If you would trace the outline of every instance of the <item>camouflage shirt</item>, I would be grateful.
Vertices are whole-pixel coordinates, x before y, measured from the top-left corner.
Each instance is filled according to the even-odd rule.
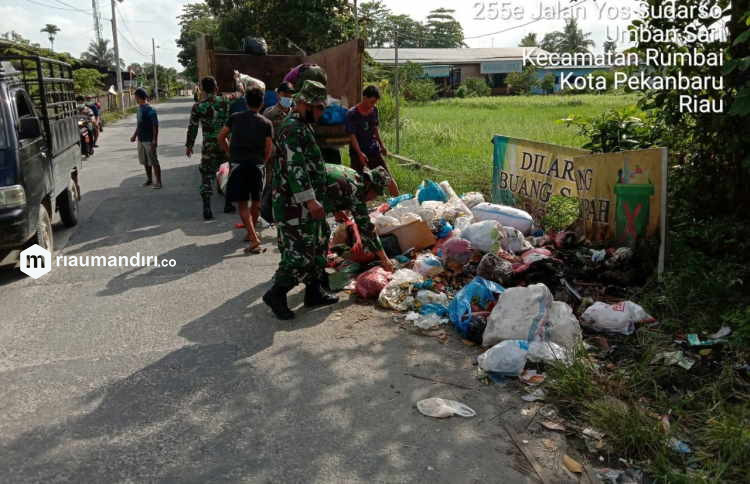
[[[293,113],[282,122],[277,139],[278,157],[274,160],[272,184],[274,220],[294,224],[310,219],[305,202],[318,199],[322,204],[325,199],[326,181],[326,170],[320,149],[317,144],[311,127],[299,117],[298,113]]]
[[[263,116],[272,121],[275,131],[277,131],[284,119],[289,115],[291,111],[285,111],[281,108],[279,104],[273,106],[268,108],[263,112]]]
[[[367,193],[364,185],[357,171],[346,166],[334,164],[326,164],[326,193],[323,202],[326,213],[330,214],[340,211],[350,211],[351,215],[358,227],[365,246],[370,252],[377,252],[384,249],[369,216],[369,212],[365,200]]]
[[[209,96],[208,98],[193,105],[187,134],[186,147],[193,148],[198,131],[199,123],[202,128],[203,140],[204,143],[213,141],[215,142],[230,113],[231,100],[221,96]]]

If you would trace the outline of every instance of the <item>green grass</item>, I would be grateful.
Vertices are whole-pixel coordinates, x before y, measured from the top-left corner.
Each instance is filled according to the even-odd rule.
[[[586,140],[578,136],[575,129],[567,127],[557,121],[571,115],[584,116],[596,116],[608,110],[635,104],[637,97],[630,95],[579,95],[574,96],[520,96],[458,99],[446,99],[428,103],[406,105],[401,112],[402,126],[400,144],[400,154],[439,169],[441,173],[432,175],[428,172],[398,167],[393,159],[390,164],[402,191],[413,191],[422,179],[429,177],[448,179],[458,193],[469,191],[489,191],[492,169],[492,136],[498,134],[579,148]],[[391,151],[395,151],[395,130],[392,124],[383,128],[384,141]]]

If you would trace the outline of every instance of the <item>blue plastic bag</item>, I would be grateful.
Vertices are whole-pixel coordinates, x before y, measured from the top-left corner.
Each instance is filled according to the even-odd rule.
[[[338,104],[333,104],[325,108],[324,112],[319,121],[320,125],[337,125],[344,124],[346,119],[347,109]]]
[[[472,281],[459,291],[449,305],[449,317],[452,323],[461,336],[465,338],[469,337],[469,332],[472,315],[471,305],[473,299],[477,297],[479,306],[486,307],[491,301],[495,301],[499,295],[505,291],[504,287],[492,281],[476,276]]]
[[[436,235],[438,239],[442,239],[448,237],[452,234],[453,230],[453,226],[448,222],[444,219],[441,219],[439,223],[439,227],[437,231]]]
[[[440,304],[432,303],[426,304],[421,306],[419,312],[423,315],[436,314],[439,316],[447,316],[449,312],[448,308]]]
[[[393,198],[389,199],[387,203],[389,204],[390,208],[394,208],[395,207],[400,203],[407,200],[415,198],[414,197],[414,195],[410,193],[406,193]]]
[[[431,180],[425,180],[418,186],[418,200],[420,204],[426,201],[434,201],[445,202],[447,201],[447,197],[443,189],[435,182]]]

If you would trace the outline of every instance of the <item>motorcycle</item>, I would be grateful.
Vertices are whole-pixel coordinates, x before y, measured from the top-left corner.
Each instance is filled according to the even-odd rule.
[[[93,156],[94,152],[93,127],[88,119],[82,117],[78,119],[78,124],[80,135],[80,139],[81,155],[86,158]]]

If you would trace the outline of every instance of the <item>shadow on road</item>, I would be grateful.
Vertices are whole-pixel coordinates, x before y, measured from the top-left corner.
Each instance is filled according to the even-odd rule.
[[[441,440],[433,425],[412,408],[400,373],[410,365],[408,346],[396,336],[373,345],[353,343],[320,350],[299,336],[291,343],[272,346],[279,333],[302,332],[329,317],[330,310],[310,311],[291,323],[269,319],[263,304],[253,304],[266,288],[259,285],[183,326],[179,334],[192,343],[118,381],[80,397],[81,408],[96,404],[94,410],[55,424],[34,429],[3,446],[0,467],[10,471],[9,476],[30,476],[41,481],[100,482],[142,481],[207,482],[386,482],[396,474],[399,482],[421,482],[427,464],[480,458],[469,442],[444,442],[444,449],[431,440]],[[434,482],[481,482],[444,468],[442,478],[430,477]],[[444,358],[439,346],[420,349],[420,359]],[[441,423],[446,434],[464,423],[455,419]],[[488,456],[497,458],[496,450],[488,448]]]

